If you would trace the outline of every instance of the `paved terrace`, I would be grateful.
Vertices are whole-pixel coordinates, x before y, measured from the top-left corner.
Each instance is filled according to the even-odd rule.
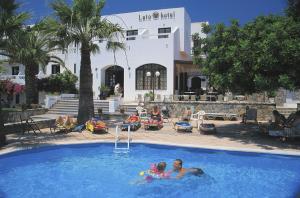
[[[291,154],[300,155],[300,143],[299,139],[290,140],[286,142],[282,142],[278,139],[259,132],[257,125],[246,125],[242,124],[238,121],[205,121],[207,122],[216,124],[217,134],[213,135],[205,135],[201,134],[194,128],[192,133],[176,132],[172,127],[172,123],[165,123],[163,128],[158,131],[146,131],[142,128],[131,134],[132,142],[142,142],[189,146],[194,147],[210,148],[232,150],[250,151],[272,153]],[[8,144],[4,147],[0,148],[0,154],[16,150],[30,148],[45,145],[72,144],[79,143],[110,142],[114,142],[115,129],[112,123],[110,123],[109,133],[105,134],[93,134],[89,131],[65,133],[59,133],[51,134],[49,128],[42,129],[42,133],[36,136],[33,134],[13,134],[7,135],[7,140]],[[127,136],[127,132],[121,132],[121,140],[126,141]]]

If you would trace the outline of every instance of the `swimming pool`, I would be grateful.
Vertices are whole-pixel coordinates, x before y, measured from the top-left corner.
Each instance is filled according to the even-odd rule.
[[[100,197],[150,197],[221,197],[295,197],[300,190],[300,157],[279,155],[252,153],[202,149],[148,144],[132,144],[130,153],[113,153],[113,143],[100,143],[98,144],[85,144],[41,147],[36,149],[19,151],[0,156],[0,197]],[[177,158],[182,159],[185,167],[201,167],[207,175],[200,177],[191,176],[178,180],[155,180],[151,183],[137,184],[143,178],[138,175],[140,171],[148,169],[152,162],[167,161],[167,169],[172,167],[173,160]]]

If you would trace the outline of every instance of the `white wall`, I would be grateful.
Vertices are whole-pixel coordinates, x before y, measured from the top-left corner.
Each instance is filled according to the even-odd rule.
[[[124,38],[120,40],[126,44],[126,48],[127,60],[124,51],[116,51],[116,63],[114,62],[113,53],[106,50],[105,42],[94,41],[100,46],[100,53],[91,56],[91,62],[93,77],[93,84],[94,98],[100,94],[98,88],[105,80],[105,71],[108,67],[116,64],[124,69],[124,100],[134,100],[138,94],[144,94],[150,90],[135,90],[136,82],[135,78],[136,68],[143,65],[152,63],[161,65],[167,68],[167,90],[154,91],[163,95],[173,94],[174,74],[174,60],[183,60],[180,52],[184,51],[187,56],[184,60],[191,60],[190,54],[191,44],[191,35],[193,32],[193,26],[191,29],[191,20],[184,8],[175,8],[171,9],[154,10],[128,13],[105,16],[102,18],[118,24],[124,28],[125,33]],[[73,44],[68,47],[68,52],[63,54],[60,50],[53,54],[58,56],[65,62],[65,66],[74,73],[74,63],[77,67],[76,75],[79,77],[80,71],[80,47]],[[166,28],[171,26],[171,33],[169,33],[167,38],[158,39],[158,28]],[[126,40],[126,30],[139,30],[135,40]],[[47,75],[51,74],[52,66],[53,63],[48,63],[46,70]],[[65,71],[61,66],[61,72]],[[155,16],[157,13],[157,19]]]

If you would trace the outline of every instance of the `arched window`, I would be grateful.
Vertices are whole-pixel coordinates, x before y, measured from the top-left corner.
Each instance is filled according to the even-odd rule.
[[[136,69],[136,90],[152,90],[154,85],[156,90],[166,90],[167,88],[167,72],[166,67],[156,64],[146,64],[142,66],[141,66]],[[149,77],[147,76],[147,72],[151,72],[151,76]],[[154,74],[158,71],[159,72],[159,76],[157,76]]]

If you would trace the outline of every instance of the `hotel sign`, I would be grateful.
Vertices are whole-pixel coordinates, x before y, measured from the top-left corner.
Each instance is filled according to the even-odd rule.
[[[139,14],[139,22],[142,22],[156,20],[162,20],[175,19],[175,11],[171,12],[157,12],[157,11],[150,14],[142,14],[144,15]]]

